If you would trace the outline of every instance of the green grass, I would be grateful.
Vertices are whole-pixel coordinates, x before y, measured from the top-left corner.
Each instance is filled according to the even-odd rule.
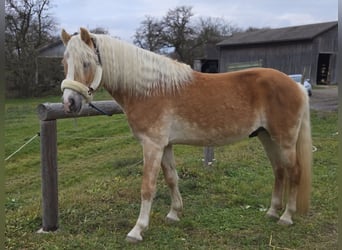
[[[125,242],[125,237],[136,221],[140,206],[140,189],[142,166],[142,150],[131,134],[124,115],[106,116],[58,120],[59,224],[59,229],[56,233],[36,234],[42,223],[40,164],[40,146],[37,138],[6,162],[5,201],[6,224],[5,245],[7,249],[199,249],[273,249],[268,245],[272,236],[272,245],[278,249],[337,249],[337,146],[337,113],[324,113],[312,112],[312,124],[313,144],[318,148],[314,154],[312,207],[308,216],[295,216],[293,226],[283,227],[264,217],[266,209],[269,205],[273,180],[272,170],[260,144],[257,139],[244,140],[238,143],[215,149],[216,162],[212,168],[203,167],[202,158],[202,147],[176,146],[175,153],[184,205],[184,213],[179,223],[169,224],[164,221],[170,205],[169,192],[161,175],[158,184],[158,191],[153,205],[149,230],[145,233],[143,242],[133,246]],[[39,123],[35,109],[38,104],[44,102],[60,102],[60,97],[51,97],[42,99],[8,100],[6,104],[5,139],[5,156],[9,155],[39,131]],[[101,93],[97,99],[108,99],[107,94]]]

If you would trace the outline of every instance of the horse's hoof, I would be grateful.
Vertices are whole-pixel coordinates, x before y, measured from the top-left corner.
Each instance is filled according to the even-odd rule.
[[[180,221],[181,220],[177,217],[178,218],[166,216],[165,220],[166,220],[167,223],[176,223]]]
[[[273,219],[278,220],[280,218],[278,214],[277,213],[267,212],[265,216],[266,217],[270,219]]]
[[[166,219],[166,221],[172,223],[177,222],[181,221],[180,220],[177,213],[175,212],[171,212],[171,211],[167,214]]]
[[[126,241],[130,243],[136,244],[142,242],[142,238],[140,239],[134,237],[128,236],[126,236]]]
[[[292,220],[289,221],[289,220],[280,219],[277,223],[279,225],[285,226],[289,226],[293,224]]]

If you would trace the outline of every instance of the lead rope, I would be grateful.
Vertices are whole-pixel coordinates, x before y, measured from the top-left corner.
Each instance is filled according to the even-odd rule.
[[[104,115],[111,116],[113,115],[106,112],[105,111],[100,109],[101,108],[96,107],[95,105],[90,102],[89,101],[88,105],[99,112],[103,114]]]

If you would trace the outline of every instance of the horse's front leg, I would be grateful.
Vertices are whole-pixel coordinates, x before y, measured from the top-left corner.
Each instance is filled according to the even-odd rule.
[[[144,165],[143,170],[143,175],[141,191],[141,204],[140,213],[136,223],[132,230],[128,234],[126,239],[130,242],[138,242],[143,240],[141,233],[146,230],[149,224],[149,220],[152,203],[156,190],[156,186],[158,174],[161,167],[161,161],[163,153],[164,148],[152,142],[144,142],[143,145]]]

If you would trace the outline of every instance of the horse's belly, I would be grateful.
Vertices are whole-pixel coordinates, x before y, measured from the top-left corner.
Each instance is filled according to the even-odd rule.
[[[249,135],[250,128],[236,127],[237,128],[229,127],[215,127],[213,126],[205,129],[201,128],[195,123],[189,123],[179,122],[172,125],[169,136],[169,144],[185,144],[189,145],[210,146],[216,146],[228,144],[237,141],[241,140]]]
[[[191,137],[187,136],[189,137],[184,137],[174,138],[169,141],[170,144],[182,144],[186,145],[205,146],[217,146],[226,145],[240,140],[246,137],[244,136],[225,137],[217,138],[209,138],[201,137],[203,138],[197,137]]]

